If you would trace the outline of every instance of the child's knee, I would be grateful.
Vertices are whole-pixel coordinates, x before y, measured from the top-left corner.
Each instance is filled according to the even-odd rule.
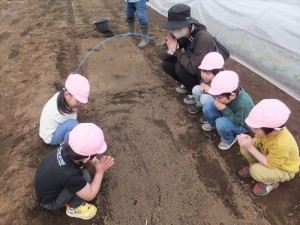
[[[203,112],[204,114],[208,114],[213,108],[214,110],[214,106],[215,107],[213,102],[210,102],[206,104],[203,106]]]
[[[78,121],[75,119],[69,119],[68,122],[68,128],[71,130],[76,126],[78,125]]]
[[[250,169],[250,173],[251,177],[255,180],[259,180],[257,181],[261,180],[261,175],[262,177],[261,170],[261,165],[258,163],[254,163],[256,164],[251,165]]]
[[[199,85],[195,85],[192,90],[192,94],[195,95],[199,94],[200,90]]]
[[[217,118],[215,122],[216,122],[216,126],[217,130],[224,131],[228,130],[226,126],[227,118],[223,117],[218,117],[220,118]]]
[[[244,148],[240,148],[240,151],[241,155],[245,157],[248,153],[249,152],[245,149]]]

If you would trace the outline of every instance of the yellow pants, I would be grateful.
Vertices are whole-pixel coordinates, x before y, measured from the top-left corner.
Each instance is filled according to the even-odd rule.
[[[278,168],[273,168],[271,169],[265,166],[260,163],[246,150],[242,148],[240,148],[240,152],[249,163],[250,165],[250,174],[253,179],[259,182],[261,182],[265,184],[271,184],[277,182],[281,182],[288,181],[294,178],[295,174],[294,173],[290,173],[286,171],[282,170]]]

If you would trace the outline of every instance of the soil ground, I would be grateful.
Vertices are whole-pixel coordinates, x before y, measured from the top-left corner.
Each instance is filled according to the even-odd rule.
[[[98,208],[97,216],[87,221],[70,218],[65,214],[65,209],[50,212],[42,209],[34,201],[33,179],[37,166],[41,160],[53,147],[44,144],[38,135],[39,119],[43,106],[65,80],[69,73],[74,72],[83,58],[95,45],[116,34],[127,33],[124,10],[124,1],[110,0],[72,0],[61,1],[53,0],[28,0],[10,1],[0,0],[0,44],[1,50],[0,61],[0,101],[1,145],[0,172],[0,224],[9,225],[98,224],[145,225],[214,224],[300,224],[300,203],[300,177],[298,173],[293,181],[280,184],[279,188],[266,197],[257,197],[251,193],[252,179],[239,179],[237,171],[247,163],[241,157],[237,143],[229,151],[218,151],[219,136],[214,132],[202,132],[199,120],[201,113],[194,115],[189,114],[183,101],[184,96],[175,92],[176,83],[162,72],[157,52],[159,47],[153,43],[142,51],[136,46],[140,38],[123,37],[114,39],[96,49],[84,63],[79,72],[87,77],[91,84],[90,102],[79,114],[79,122],[94,122],[104,130],[108,147],[107,154],[115,157],[116,163],[106,174],[99,194],[93,202]],[[292,114],[287,125],[299,144],[299,123],[300,111],[299,102],[236,62],[228,59],[227,68],[236,71],[240,76],[242,85],[250,94],[256,103],[264,98],[277,98],[283,101],[290,107]],[[162,42],[167,34],[159,28],[166,19],[149,8],[151,36]],[[109,18],[110,32],[103,34],[93,30],[93,21],[101,18]]]

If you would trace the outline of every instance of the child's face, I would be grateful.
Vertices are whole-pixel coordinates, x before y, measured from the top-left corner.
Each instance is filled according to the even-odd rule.
[[[227,96],[220,95],[216,95],[215,98],[215,99],[223,104],[227,105],[229,103],[236,98],[236,94],[234,93],[233,92],[229,98],[225,97]]]
[[[208,83],[206,82],[211,82],[212,80],[215,76],[212,72],[213,71],[205,70],[201,70],[201,76],[204,81],[204,82]]]
[[[253,128],[251,127],[252,132],[254,133],[259,137],[266,137],[267,136],[261,128]]]
[[[67,91],[65,93],[65,99],[68,105],[71,109],[74,112],[78,111],[81,108],[86,104],[80,102],[71,94]]]

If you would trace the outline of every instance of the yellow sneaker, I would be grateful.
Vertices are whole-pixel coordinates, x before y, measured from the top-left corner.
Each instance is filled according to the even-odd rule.
[[[96,215],[97,211],[97,209],[94,205],[84,202],[78,207],[74,209],[70,209],[67,205],[66,209],[66,213],[68,216],[82,219],[87,220],[92,218]]]

